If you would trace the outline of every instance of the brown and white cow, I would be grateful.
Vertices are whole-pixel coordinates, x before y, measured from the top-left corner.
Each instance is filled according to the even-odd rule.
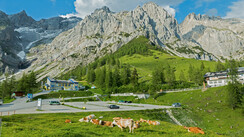
[[[81,122],[90,122],[91,119],[95,118],[95,116],[96,115],[92,114],[88,116],[86,116],[86,117],[79,120]]]
[[[71,123],[71,120],[70,119],[66,119],[65,122],[66,123]]]
[[[122,119],[114,120],[112,124],[117,125],[120,129],[121,127],[121,131],[123,131],[123,128],[127,128],[128,127],[130,131],[128,132],[133,133],[134,131],[134,123],[133,119],[126,119],[120,118]]]
[[[196,133],[205,134],[203,130],[202,132],[202,129],[198,127],[188,127],[184,126],[185,129],[188,129],[188,132]]]
[[[90,122],[96,125],[100,125],[100,121],[102,120],[95,119],[91,119],[91,121]]]
[[[136,129],[140,127],[140,125],[141,121],[134,121],[134,126],[133,124],[134,129]]]
[[[145,122],[149,124],[150,125],[160,125],[160,122],[158,121],[145,120],[141,118],[140,117],[140,122]]]
[[[104,121],[100,120],[99,122],[99,126],[100,125],[111,127],[114,127],[114,124],[112,122],[108,121]]]

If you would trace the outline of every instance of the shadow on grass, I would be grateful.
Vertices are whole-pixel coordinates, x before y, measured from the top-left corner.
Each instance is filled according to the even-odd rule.
[[[158,134],[166,134],[166,132],[162,132],[162,131],[151,130],[151,129],[142,129],[142,130],[138,130],[137,132],[145,132],[145,133],[158,133]],[[135,132],[136,132],[136,131]]]

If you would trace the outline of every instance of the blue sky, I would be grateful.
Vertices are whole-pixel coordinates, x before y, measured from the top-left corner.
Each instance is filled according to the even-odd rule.
[[[8,14],[12,14],[17,13],[23,10],[25,10],[30,17],[31,15],[34,19],[39,20],[43,18],[48,18],[61,15],[67,15],[69,16],[74,15],[84,17],[94,11],[94,9],[104,6],[108,6],[112,11],[131,10],[137,7],[137,5],[142,5],[147,2],[152,1],[165,8],[173,15],[177,18],[178,22],[182,22],[188,14],[193,12],[197,14],[205,14],[231,18],[232,17],[240,18],[244,18],[244,9],[243,11],[244,4],[244,0],[0,0],[0,10]]]

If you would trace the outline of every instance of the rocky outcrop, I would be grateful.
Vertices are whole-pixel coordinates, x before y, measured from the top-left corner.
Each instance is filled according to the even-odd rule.
[[[17,43],[19,43],[19,38],[18,40],[16,36],[17,34],[18,33],[14,32],[14,27],[10,22],[8,15],[0,11],[0,70],[1,74],[3,72],[13,73],[17,71],[19,63],[21,63],[21,59],[17,56],[17,53],[22,50],[21,46]]]
[[[193,13],[187,16],[180,26],[181,31],[183,35],[183,38],[193,42],[197,43],[206,51],[217,56],[222,59],[226,58],[229,59],[231,55],[233,58],[238,59],[242,58],[240,55],[244,53],[243,51],[244,39],[244,20],[240,19],[223,19],[219,17],[210,17],[206,15],[196,15]]]

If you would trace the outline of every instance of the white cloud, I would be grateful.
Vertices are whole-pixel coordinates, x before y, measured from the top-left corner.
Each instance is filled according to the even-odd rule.
[[[214,8],[213,9],[209,9],[205,14],[209,15],[210,16],[217,16],[218,12],[218,10]]]
[[[127,10],[132,10],[138,6],[138,5],[142,5],[141,6],[146,3],[151,1],[165,8],[168,12],[174,16],[176,12],[171,6],[176,6],[183,2],[185,0],[76,0],[74,3],[76,11],[76,13],[74,14],[66,14],[69,16],[71,15],[78,16],[83,18],[87,15],[91,14],[95,9],[100,8],[104,6],[108,6],[111,10],[112,11],[117,12]],[[64,16],[66,16],[65,14]]]
[[[69,13],[71,14],[61,15],[59,16],[63,18],[68,18],[76,16],[78,17],[80,17],[76,15],[78,14]]]
[[[49,0],[54,3],[57,1],[55,0]]]
[[[244,0],[240,0],[236,2],[233,2],[231,6],[227,7],[231,10],[228,12],[227,13],[225,17],[226,18],[243,18],[244,20],[244,9],[243,11],[244,4]]]
[[[176,10],[175,9],[170,7],[171,6],[166,5],[168,6],[163,6],[164,9],[173,16],[175,16]]]

